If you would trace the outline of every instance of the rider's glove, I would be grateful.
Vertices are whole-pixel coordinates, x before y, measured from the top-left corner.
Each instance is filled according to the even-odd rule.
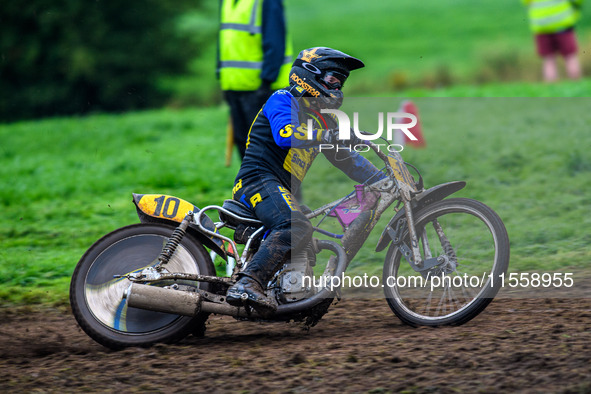
[[[339,133],[338,129],[329,129],[327,130],[323,130],[321,139],[320,143],[326,144],[346,146],[353,146],[362,144],[366,144],[362,139],[358,138],[352,130],[351,131],[349,139],[339,139]]]
[[[351,135],[349,140],[348,141],[349,144],[354,146],[357,145],[361,145],[366,144],[366,141],[365,140],[358,137],[357,136],[353,130],[352,128],[350,132]]]

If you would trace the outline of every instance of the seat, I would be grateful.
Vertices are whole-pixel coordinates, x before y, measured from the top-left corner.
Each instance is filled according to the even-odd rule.
[[[222,207],[233,214],[242,218],[247,219],[251,221],[255,221],[255,223],[249,223],[252,224],[263,224],[257,218],[251,208],[240,202],[230,199],[224,201]],[[220,213],[220,218],[229,225],[234,226],[238,225],[241,221],[234,218],[221,212]]]

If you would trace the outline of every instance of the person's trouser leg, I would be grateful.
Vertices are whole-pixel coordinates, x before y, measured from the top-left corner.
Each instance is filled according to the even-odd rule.
[[[292,250],[297,250],[305,246],[310,242],[313,230],[309,221],[300,210],[296,202],[287,189],[282,186],[280,182],[273,177],[262,176],[243,183],[243,187],[236,191],[234,198],[252,207],[256,215],[263,223],[268,230],[268,234],[255,255],[240,274],[241,279],[228,290],[227,301],[233,305],[239,305],[245,301],[250,303],[255,307],[262,307],[268,310],[274,306],[268,304],[273,301],[267,299],[263,291],[277,270],[281,268],[290,257]]]
[[[248,133],[253,122],[261,107],[260,103],[256,100],[254,100],[254,92],[248,91],[241,92],[237,91],[224,91],[224,97],[230,108],[230,114],[232,122],[234,142],[239,152],[240,158],[243,159],[245,152]]]

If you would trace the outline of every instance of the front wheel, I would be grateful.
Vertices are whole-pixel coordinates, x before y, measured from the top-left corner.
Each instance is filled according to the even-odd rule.
[[[437,258],[437,264],[427,271],[413,269],[413,263],[405,259],[398,245],[391,245],[386,256],[383,274],[384,291],[389,306],[401,321],[412,326],[424,325],[428,326],[459,325],[467,322],[483,311],[500,289],[500,275],[507,271],[509,260],[509,239],[503,222],[495,212],[484,204],[471,199],[461,198],[453,198],[434,203],[413,214],[422,260]],[[410,247],[410,238],[407,231],[402,236],[403,243]]]
[[[158,263],[158,257],[175,227],[159,224],[137,224],[118,229],[98,240],[83,256],[75,269],[70,286],[70,300],[73,313],[80,327],[92,338],[104,346],[115,349],[133,346],[147,346],[159,342],[170,343],[181,339],[192,332],[198,332],[203,329],[207,315],[188,317],[150,311],[128,307],[127,302],[122,296],[131,283],[127,278],[114,278],[114,275],[124,275],[137,272]],[[166,266],[167,271],[196,274],[215,275],[209,255],[200,243],[187,233]],[[194,282],[178,283],[191,288],[196,286]],[[200,288],[206,289],[206,284],[201,284]]]

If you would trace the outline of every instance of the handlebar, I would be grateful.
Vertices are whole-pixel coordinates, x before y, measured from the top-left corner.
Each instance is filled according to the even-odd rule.
[[[386,165],[389,177],[396,182],[396,183],[400,188],[401,183],[409,185],[411,188],[411,192],[417,192],[423,190],[423,180],[421,175],[417,168],[405,162],[402,157],[398,152],[392,152],[392,155],[387,155],[380,150],[379,146],[370,141],[364,141],[364,143],[372,149],[381,160],[383,160]],[[417,183],[408,171],[407,166],[412,167],[417,173],[420,178]],[[395,175],[395,170],[399,175]],[[400,177],[402,177],[402,181],[400,181]],[[396,165],[396,168],[392,167]]]
[[[377,145],[370,141],[365,141],[364,139],[364,144],[365,144],[371,148],[376,154],[386,165],[386,167],[388,171],[388,175],[393,179],[395,178],[393,170],[391,166],[390,160],[388,156],[381,151]]]
[[[388,156],[382,152],[380,151],[379,147],[375,144],[373,142],[364,140],[364,144],[368,145],[378,156],[381,159],[387,163],[389,162]]]

